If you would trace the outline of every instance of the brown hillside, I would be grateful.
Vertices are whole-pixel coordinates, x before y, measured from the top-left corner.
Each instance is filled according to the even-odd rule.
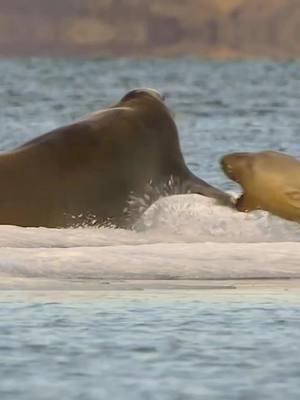
[[[276,57],[281,58],[300,57],[300,0],[121,0],[0,0],[0,55],[75,55],[102,56],[168,56],[189,55],[221,58],[240,57]]]

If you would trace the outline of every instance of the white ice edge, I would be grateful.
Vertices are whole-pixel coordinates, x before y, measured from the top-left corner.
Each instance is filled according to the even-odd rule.
[[[55,229],[37,228],[23,228],[12,226],[0,226],[0,277],[4,278],[83,279],[107,279],[111,280],[128,279],[155,280],[160,279],[181,279],[185,280],[202,279],[296,278],[300,278],[300,229],[298,224],[285,221],[262,212],[250,214],[244,214],[228,208],[216,205],[213,200],[195,195],[183,195],[161,199],[147,211],[140,224],[142,230],[138,232],[104,228]]]
[[[300,278],[300,246],[296,243],[252,243],[242,244],[212,243],[190,244],[152,244],[136,246],[126,245],[98,248],[84,247],[63,249],[59,248],[53,249],[0,249],[0,276],[53,278],[108,279],[222,279],[261,278]]]

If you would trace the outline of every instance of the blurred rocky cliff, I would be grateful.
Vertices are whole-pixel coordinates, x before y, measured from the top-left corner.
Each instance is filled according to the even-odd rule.
[[[0,55],[15,55],[64,56],[72,55],[97,57],[114,56],[158,56],[163,57],[184,55],[220,58],[247,57],[265,57],[288,58],[300,57],[300,0],[0,0]]]

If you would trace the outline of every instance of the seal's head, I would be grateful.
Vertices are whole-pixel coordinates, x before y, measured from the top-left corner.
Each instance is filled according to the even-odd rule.
[[[136,99],[140,99],[144,97],[149,97],[157,100],[161,102],[163,102],[165,98],[165,96],[160,94],[157,90],[148,88],[143,88],[145,89],[134,89],[128,92],[121,100],[121,102],[125,102],[130,101]]]
[[[156,124],[160,125],[167,119],[172,119],[172,124],[174,115],[165,103],[165,96],[159,93],[157,90],[148,88],[143,88],[139,89],[134,89],[130,91],[126,94],[121,99],[113,108],[126,108],[136,112],[144,121],[148,120],[148,122],[156,120]],[[149,118],[150,114],[152,116]]]
[[[235,204],[238,210],[246,212],[257,209],[262,209],[289,220],[300,221],[300,162],[294,158],[286,154],[270,151],[254,153],[234,153],[224,156],[221,161],[222,168],[227,176],[231,179],[240,184],[244,192]]]
[[[252,168],[253,154],[245,152],[241,152],[239,153],[232,153],[227,155],[222,158],[220,162],[224,172],[229,178],[238,183],[242,184],[243,180],[243,176],[251,174]]]

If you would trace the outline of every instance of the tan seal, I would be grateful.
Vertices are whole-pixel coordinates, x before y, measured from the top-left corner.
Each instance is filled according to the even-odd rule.
[[[174,193],[196,193],[215,198],[223,203],[230,204],[230,196],[193,175],[186,166],[180,149],[177,129],[173,119],[160,94],[154,90],[146,89],[129,91],[115,106],[96,112],[73,124],[56,129],[33,140],[14,150],[0,154],[0,180],[1,184],[0,207],[0,224],[12,224],[24,226],[65,227],[83,223],[95,225],[110,224],[120,227],[130,228],[138,217],[143,207],[135,207],[134,213],[130,208],[130,198],[147,198],[148,205],[157,198],[158,189],[173,181],[178,187]]]
[[[221,161],[221,164],[225,173],[228,177],[241,185],[243,193],[237,201],[236,206],[237,209],[244,212],[260,209],[268,211],[273,214],[286,219],[300,222],[300,161],[289,155],[282,153],[271,151],[266,151],[255,153],[234,153],[226,155]]]

